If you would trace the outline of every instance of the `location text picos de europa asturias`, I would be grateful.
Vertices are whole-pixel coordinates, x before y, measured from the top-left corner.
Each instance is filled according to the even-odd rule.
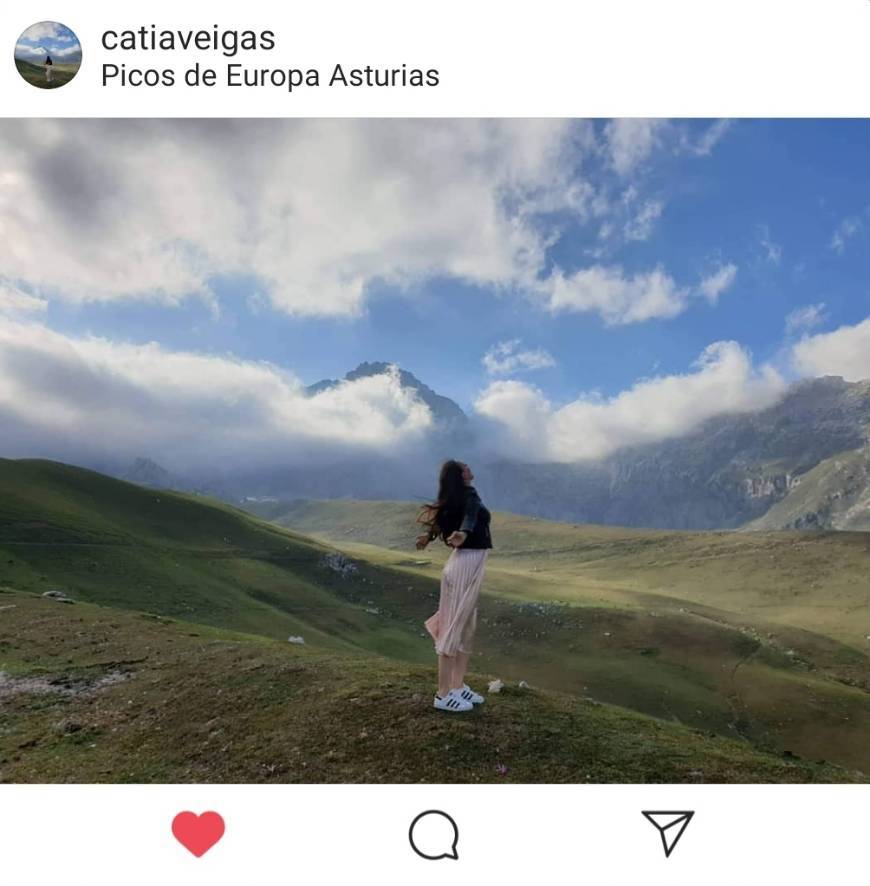
[[[129,87],[172,87],[178,85],[190,87],[270,87],[291,91],[311,87],[437,87],[442,79],[436,67],[415,66],[404,61],[388,67],[338,62],[325,66],[304,66],[248,64],[241,59],[245,53],[276,52],[278,44],[275,31],[226,29],[216,25],[198,30],[161,28],[153,24],[131,29],[108,29],[103,32],[101,41],[103,50],[115,54],[136,54],[141,58],[152,52],[175,52],[187,54],[188,63],[169,67],[117,60],[102,63],[102,85]],[[196,54],[219,56],[218,63],[195,58]]]

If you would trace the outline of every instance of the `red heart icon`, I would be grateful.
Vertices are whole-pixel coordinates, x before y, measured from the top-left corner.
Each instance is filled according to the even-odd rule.
[[[197,857],[201,857],[223,837],[225,829],[224,819],[217,812],[208,811],[198,815],[189,811],[183,811],[176,815],[172,823],[172,832],[178,841]]]

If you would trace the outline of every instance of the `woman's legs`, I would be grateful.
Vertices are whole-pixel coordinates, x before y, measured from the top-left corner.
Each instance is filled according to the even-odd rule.
[[[463,686],[470,656],[470,653],[459,652],[452,658],[453,664],[450,686],[451,689],[458,689]]]
[[[450,690],[462,688],[468,666],[470,653],[457,652],[454,656],[438,655],[438,694],[444,697]]]
[[[452,683],[455,657],[443,655],[438,655],[438,695],[445,697],[453,687]]]

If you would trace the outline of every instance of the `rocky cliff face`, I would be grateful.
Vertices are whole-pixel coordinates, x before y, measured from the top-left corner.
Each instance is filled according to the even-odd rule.
[[[769,476],[749,477],[745,479],[745,490],[748,498],[778,498],[784,496],[800,483],[800,477],[787,472],[783,474],[774,474]]]
[[[804,475],[800,487],[771,506],[765,514],[746,527],[752,529],[830,529],[870,531],[870,445],[823,460]]]
[[[716,417],[686,436],[656,444],[627,448],[597,463],[579,466],[498,464],[487,467],[488,493],[496,507],[564,520],[662,528],[691,529],[735,528],[763,516],[773,505],[788,498],[800,487],[805,474],[830,457],[862,447],[870,434],[870,382],[850,383],[831,377],[797,383],[777,405],[756,413]]]

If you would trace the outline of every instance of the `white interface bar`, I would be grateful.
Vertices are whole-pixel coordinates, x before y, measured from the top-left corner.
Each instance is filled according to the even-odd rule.
[[[365,884],[505,883],[685,884],[786,883],[796,886],[868,883],[866,830],[870,788],[863,786],[630,786],[608,785],[315,786],[170,785],[162,786],[11,786],[0,787],[0,828],[4,882],[101,886],[190,883],[206,884],[351,882]]]

